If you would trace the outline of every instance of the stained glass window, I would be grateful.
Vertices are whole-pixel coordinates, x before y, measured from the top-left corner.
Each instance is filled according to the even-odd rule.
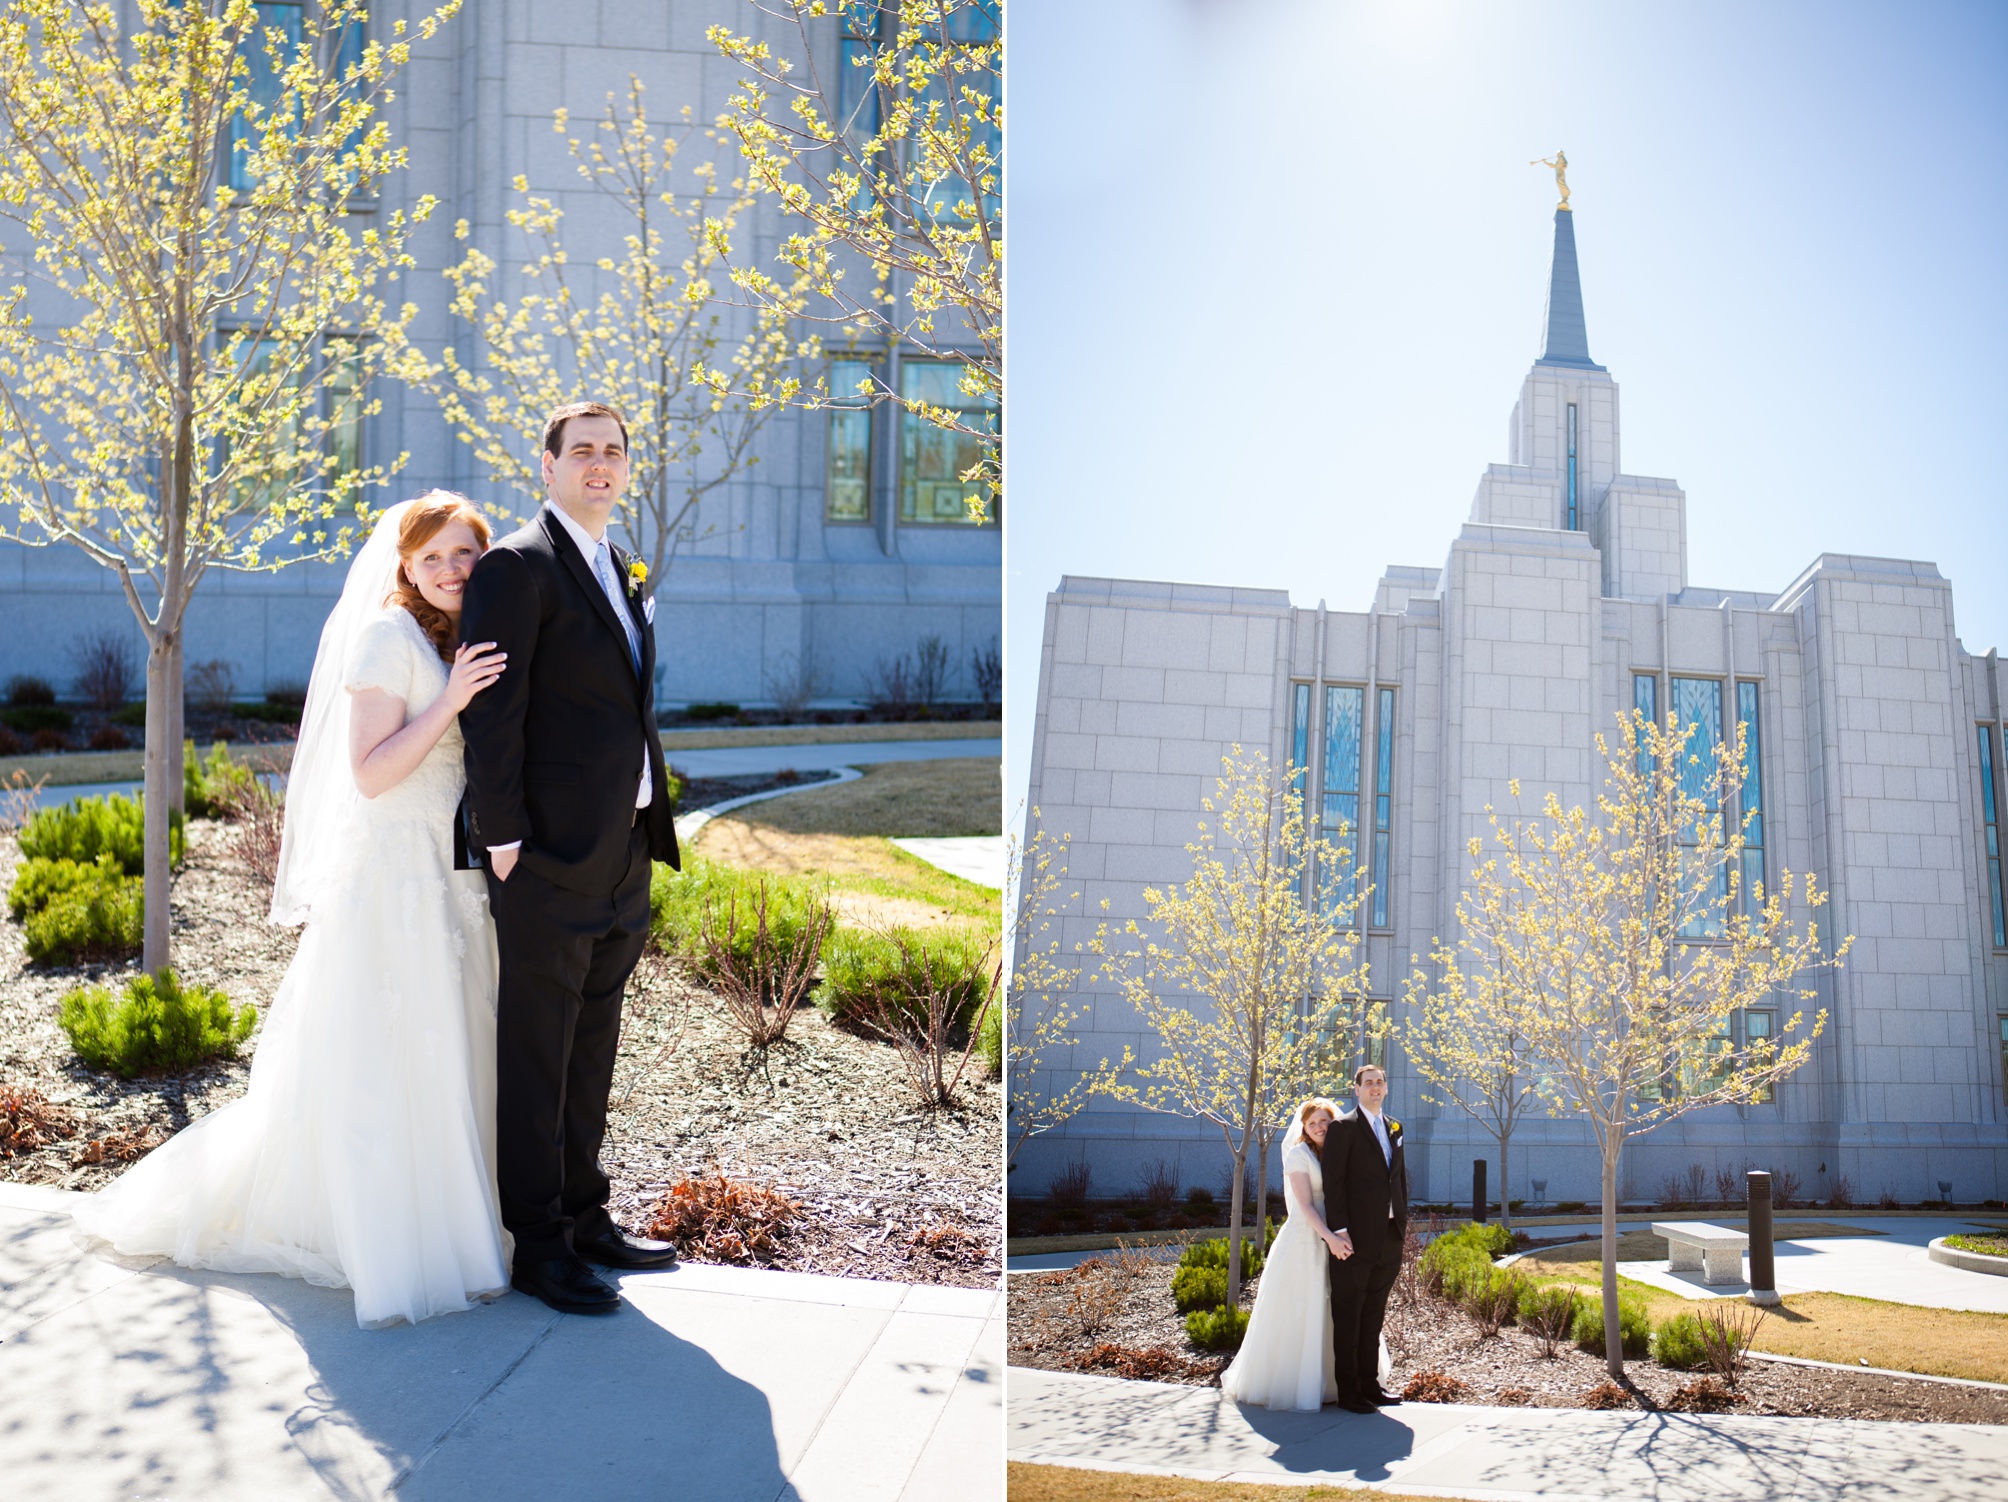
[[[1353,902],[1357,886],[1355,875],[1359,852],[1359,803],[1363,741],[1364,688],[1328,684],[1325,689],[1325,735],[1323,749],[1321,831],[1326,840],[1345,851],[1336,870],[1327,873],[1324,888],[1329,905],[1337,908]]]
[[[939,425],[911,411],[900,413],[902,439],[901,522],[928,524],[967,524],[971,520],[966,498],[979,495],[979,485],[961,477],[982,460],[986,439]],[[901,393],[904,400],[949,410],[963,425],[996,434],[998,427],[996,404],[989,397],[968,395],[961,388],[962,363],[951,360],[907,360],[901,367]],[[983,524],[995,524],[994,508]]]
[[[1982,725],[1977,728],[1981,780],[1987,886],[1991,911],[1993,945],[1998,948],[2008,947],[2008,914],[2004,914],[2002,859],[1994,751],[1994,735],[1992,726]]]
[[[871,363],[861,360],[833,360],[829,367],[828,388],[833,407],[829,414],[828,457],[826,484],[826,520],[833,522],[869,522],[871,518],[871,446],[873,413],[859,387],[873,375]]]
[[[1386,929],[1389,925],[1389,875],[1391,836],[1391,772],[1393,751],[1394,689],[1380,688],[1376,716],[1376,737],[1374,821],[1371,867],[1371,927]]]
[[[1722,684],[1716,680],[1673,677],[1670,681],[1675,736],[1687,735],[1681,755],[1680,788],[1685,797],[1699,800],[1710,814],[1718,812],[1718,750],[1722,743]],[[1678,830],[1681,845],[1692,850],[1690,874],[1696,883],[1707,879],[1712,865],[1712,893],[1705,897],[1696,886],[1692,891],[1689,916],[1679,930],[1681,938],[1717,938],[1722,932],[1723,910],[1716,900],[1727,896],[1727,866],[1718,864],[1699,846],[1695,829]]]
[[[1657,677],[1651,675],[1640,674],[1634,676],[1634,709],[1649,724],[1657,724],[1658,720],[1656,704]],[[1649,774],[1654,770],[1655,760],[1641,745],[1636,758],[1639,772]]]
[[[1566,501],[1568,530],[1579,530],[1578,479],[1578,410],[1576,404],[1571,403],[1567,405],[1566,439],[1567,443],[1567,492]]]
[[[1309,750],[1311,684],[1297,683],[1292,686],[1293,706],[1291,751],[1291,786],[1300,796],[1304,789]]]
[[[1765,851],[1766,847],[1758,684],[1746,681],[1736,684],[1738,721],[1743,730],[1745,763],[1741,788],[1740,811],[1744,843],[1741,859],[1741,888],[1746,911],[1753,911],[1761,900],[1765,879]]]

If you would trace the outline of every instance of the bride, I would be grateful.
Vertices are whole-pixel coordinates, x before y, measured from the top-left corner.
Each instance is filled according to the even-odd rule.
[[[509,1252],[499,1218],[494,1175],[495,940],[481,871],[455,871],[453,825],[464,781],[458,711],[504,670],[493,644],[455,645],[464,583],[490,537],[485,520],[465,497],[436,490],[387,510],[350,569],[343,594],[322,634],[287,788],[284,838],[270,918],[307,927],[267,1019],[244,1096],[191,1125],[84,1204],[75,1218],[82,1234],[127,1255],[166,1256],[187,1267],[281,1274],[354,1291],[357,1324],[370,1328],[466,1308],[509,1288]]]
[[[1320,1155],[1327,1130],[1339,1114],[1337,1106],[1322,1097],[1305,1100],[1295,1111],[1283,1142],[1282,1159],[1288,1216],[1263,1263],[1256,1299],[1239,1353],[1220,1377],[1223,1394],[1238,1403],[1279,1409],[1316,1410],[1336,1398],[1329,1299],[1329,1266],[1338,1236],[1326,1224]]]

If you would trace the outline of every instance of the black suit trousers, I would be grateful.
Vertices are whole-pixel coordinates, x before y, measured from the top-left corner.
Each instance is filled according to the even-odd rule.
[[[1372,1253],[1357,1251],[1348,1259],[1329,1258],[1329,1274],[1335,1385],[1340,1401],[1354,1399],[1378,1386],[1378,1355],[1388,1296],[1400,1270],[1404,1239],[1394,1221],[1390,1219],[1386,1234]]]
[[[645,827],[638,823],[630,833],[628,870],[611,894],[594,897],[554,885],[519,861],[506,882],[487,877],[501,963],[497,1015],[497,1171],[502,1222],[515,1238],[514,1260],[521,1266],[569,1254],[574,1233],[590,1237],[607,1232],[610,1183],[599,1164],[625,988],[648,937],[650,863]]]

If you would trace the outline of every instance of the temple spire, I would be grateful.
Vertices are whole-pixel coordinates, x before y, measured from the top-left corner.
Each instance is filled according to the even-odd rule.
[[[1545,322],[1545,347],[1538,363],[1596,370],[1605,369],[1590,359],[1573,228],[1573,214],[1565,201],[1555,212],[1555,235]]]

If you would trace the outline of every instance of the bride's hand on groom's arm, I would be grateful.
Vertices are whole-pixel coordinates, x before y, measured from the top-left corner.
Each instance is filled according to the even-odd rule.
[[[506,667],[507,655],[491,642],[463,643],[457,649],[443,696],[448,702],[454,715],[466,708],[476,695],[495,681]]]

